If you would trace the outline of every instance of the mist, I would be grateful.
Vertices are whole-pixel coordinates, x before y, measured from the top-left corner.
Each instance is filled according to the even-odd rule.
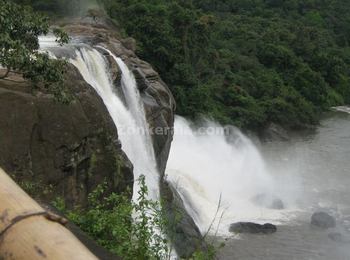
[[[270,171],[277,170],[266,164],[260,152],[252,142],[237,129],[233,127],[225,128],[213,122],[208,121],[199,128],[192,127],[191,122],[181,117],[176,117],[175,124],[175,134],[168,163],[167,172],[168,178],[180,193],[188,210],[203,233],[208,230],[219,206],[220,208],[215,225],[219,227],[219,235],[228,234],[228,228],[231,223],[241,221],[250,221],[259,223],[272,222],[276,224],[286,220],[286,212],[294,209],[296,198],[295,191],[299,185],[296,175],[290,172],[278,178]],[[266,198],[281,198],[284,202],[285,210],[274,210],[254,203],[254,197],[262,195]]]

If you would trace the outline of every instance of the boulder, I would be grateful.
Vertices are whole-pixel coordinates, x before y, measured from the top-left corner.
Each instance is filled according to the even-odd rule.
[[[286,141],[290,140],[290,137],[288,133],[284,128],[279,125],[274,123],[270,123],[269,125],[262,130],[261,134],[260,134],[262,139],[266,141]]]
[[[284,204],[282,200],[275,196],[266,194],[258,194],[252,198],[252,202],[257,205],[260,206],[271,209],[281,210],[284,209]]]
[[[229,230],[230,232],[235,233],[239,233],[258,234],[269,234],[274,233],[277,231],[277,227],[275,225],[268,223],[263,224],[263,225],[255,223],[249,222],[238,222],[230,225]]]
[[[325,228],[324,229],[336,227],[336,221],[334,217],[325,212],[317,212],[313,214],[311,218],[311,225],[321,228]]]
[[[342,234],[337,232],[332,232],[328,234],[328,238],[335,242],[343,242],[344,239],[343,238]]]

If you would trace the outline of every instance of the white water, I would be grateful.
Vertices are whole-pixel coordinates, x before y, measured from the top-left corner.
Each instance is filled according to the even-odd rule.
[[[350,115],[350,106],[339,106],[337,107],[333,107],[334,110],[341,112],[349,113]]]
[[[76,58],[69,61],[78,68],[83,77],[97,92],[103,100],[118,130],[118,135],[122,145],[123,150],[133,164],[134,168],[134,177],[136,181],[141,175],[145,176],[146,184],[149,190],[149,198],[153,200],[158,200],[159,194],[159,177],[151,139],[148,132],[148,126],[145,117],[145,113],[136,84],[134,77],[122,60],[114,56],[122,72],[122,85],[123,91],[127,100],[127,108],[114,91],[115,86],[113,84],[109,74],[109,69],[105,59],[102,54],[95,49],[91,49],[86,47],[76,51]],[[137,200],[139,188],[138,184],[135,180],[134,188],[133,199]]]
[[[43,49],[51,47],[59,47],[60,45],[57,41],[57,40],[56,36],[52,35],[47,35],[45,36],[40,36],[38,37],[39,41],[40,49]]]
[[[255,195],[262,194],[274,195],[280,196],[274,180],[269,174],[259,152],[249,139],[238,131],[233,129],[229,140],[222,134],[210,134],[200,135],[190,127],[190,123],[183,118],[177,117],[175,124],[175,133],[166,173],[169,179],[177,188],[185,203],[187,209],[203,233],[207,231],[215,217],[216,220],[210,231],[215,234],[217,225],[219,234],[223,235],[227,234],[229,224],[239,221],[270,222],[280,222],[287,218],[288,211],[277,211],[255,205],[251,200]],[[122,60],[112,54],[109,50],[105,49],[116,61],[122,72],[122,88],[126,103],[117,95],[109,71],[108,63],[100,52],[87,46],[83,47],[76,47],[76,54],[74,59],[70,59],[71,63],[78,68],[83,77],[97,92],[103,100],[117,128],[123,150],[134,165],[134,176],[136,180],[141,175],[146,175],[146,184],[149,190],[149,198],[153,200],[159,200],[159,175],[143,106],[134,76]],[[42,48],[58,47],[53,38],[41,40]],[[133,198],[135,202],[138,196],[139,186],[135,181]],[[213,123],[206,123],[205,127],[213,129],[223,129]],[[220,200],[220,208],[217,215],[215,214]]]
[[[266,194],[274,196],[281,196],[278,185],[268,172],[260,153],[250,140],[237,129],[231,129],[229,138],[222,133],[223,128],[213,123],[207,122],[202,129],[211,130],[204,134],[191,128],[190,122],[178,116],[175,121],[175,133],[166,172],[168,178],[177,189],[184,200],[187,211],[191,214],[202,233],[206,233],[214,218],[221,198],[220,209],[210,233],[217,233],[221,235],[228,235],[229,224],[240,221],[251,221],[259,223],[271,222],[276,223],[288,218],[288,210],[279,211],[255,205],[251,199],[258,194]],[[216,128],[216,133],[212,132]]]
[[[141,175],[145,175],[145,182],[148,189],[148,199],[154,201],[159,201],[159,174],[152,142],[144,108],[134,75],[123,61],[106,48],[99,46],[98,49],[102,49],[110,54],[118,65],[122,73],[121,84],[126,103],[124,103],[117,93],[109,72],[110,70],[104,57],[97,49],[81,44],[75,45],[71,45],[75,51],[74,58],[69,59],[69,62],[77,68],[86,82],[90,84],[96,91],[102,99],[112,118],[118,131],[118,137],[122,144],[122,148],[132,163],[134,176],[133,200],[137,203],[140,188],[137,180]],[[59,50],[54,37],[41,37],[40,42],[41,49],[49,52],[49,55],[54,56],[53,52]],[[177,259],[176,252],[171,250],[170,255],[171,259]],[[156,228],[151,230],[161,236],[161,232]]]

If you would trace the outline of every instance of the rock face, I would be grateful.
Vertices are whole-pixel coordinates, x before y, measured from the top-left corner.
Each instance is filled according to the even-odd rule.
[[[147,120],[149,124],[152,135],[154,149],[160,172],[163,176],[165,169],[173,136],[174,113],[175,109],[175,101],[168,87],[161,79],[158,73],[154,70],[150,64],[138,58],[134,52],[136,44],[134,40],[130,38],[124,39],[120,39],[117,28],[111,29],[111,25],[106,22],[102,22],[98,24],[85,23],[79,20],[78,22],[65,25],[64,29],[71,35],[83,38],[85,42],[95,45],[105,46],[110,50],[118,57],[122,58],[132,72],[134,73],[145,109]],[[116,66],[110,58],[106,55],[112,66]]]
[[[327,229],[328,228],[332,228],[336,226],[336,222],[334,217],[325,212],[317,212],[313,214],[311,218],[311,225],[321,228]]]
[[[164,200],[164,210],[168,220],[169,221],[168,228],[170,239],[176,251],[181,259],[189,259],[195,251],[201,250],[205,251],[207,250],[207,246],[201,234],[199,229],[191,217],[186,211],[182,200],[180,196],[174,187],[167,183],[164,183],[161,190],[161,194]]]
[[[0,165],[31,193],[45,202],[50,202],[59,196],[64,198],[67,206],[71,208],[75,205],[84,206],[87,201],[87,196],[97,185],[106,181],[108,185],[107,192],[121,192],[132,189],[133,183],[132,165],[122,150],[116,129],[103,102],[91,86],[86,83],[76,69],[72,65],[68,71],[66,83],[76,99],[69,105],[58,104],[51,95],[43,94],[32,95],[28,81],[22,83],[0,80]],[[167,86],[149,64],[139,59],[135,54],[136,43],[132,38],[121,39],[117,29],[109,21],[93,22],[81,19],[67,23],[64,21],[60,24],[70,36],[76,36],[87,44],[105,46],[117,56],[123,59],[135,76],[141,95],[152,136],[153,144],[160,174],[163,178],[173,136],[172,130],[174,121],[175,100]],[[191,236],[201,240],[200,232],[182,206],[184,217],[176,228],[179,232],[178,241],[186,244],[193,248],[200,244],[199,240],[190,240]],[[122,93],[120,87],[120,69],[108,53],[104,53],[110,65],[112,78],[117,92]],[[184,251],[184,256],[190,251]]]
[[[54,199],[59,196],[64,198],[68,206],[79,205],[85,205],[88,194],[99,184],[107,180],[109,191],[121,192],[132,186],[133,179],[132,166],[122,150],[118,138],[117,131],[102,101],[97,94],[82,78],[77,70],[72,65],[66,74],[67,79],[66,83],[76,99],[68,105],[60,104],[50,95],[42,94],[33,96],[29,91],[29,85],[25,82],[21,84],[3,80],[0,83],[0,165],[32,194],[48,201]]]
[[[263,224],[263,225],[250,222],[240,222],[236,223],[230,224],[229,231],[233,233],[238,233],[259,234],[269,234],[274,233],[277,231],[277,227],[274,225],[269,223]]]
[[[68,106],[56,103],[52,97],[44,94],[32,96],[27,82],[22,84],[0,81],[0,135],[0,148],[3,152],[0,156],[0,164],[7,171],[31,188],[40,183],[46,187],[53,188],[54,192],[44,192],[64,196],[69,205],[84,203],[87,194],[98,184],[106,180],[113,191],[124,191],[127,186],[133,186],[132,166],[121,149],[116,129],[102,101],[91,87],[84,81],[76,68],[70,67],[66,83],[77,99]],[[99,23],[78,19],[62,26],[70,36],[75,36],[89,44],[105,46],[117,56],[122,58],[135,75],[141,94],[149,124],[151,129],[155,153],[158,163],[160,174],[164,173],[172,139],[172,130],[174,119],[175,102],[169,89],[149,64],[139,59],[133,51],[136,45],[133,39],[121,39],[117,29],[106,20]],[[116,88],[120,87],[120,70],[112,58],[105,54],[111,66],[111,72]],[[159,128],[161,131],[152,131]]]
[[[257,205],[260,206],[271,209],[281,210],[284,209],[284,204],[282,200],[272,195],[264,194],[258,194],[252,198],[252,202]]]

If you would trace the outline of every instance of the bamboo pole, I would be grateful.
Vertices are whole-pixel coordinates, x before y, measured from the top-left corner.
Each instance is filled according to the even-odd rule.
[[[0,259],[17,259],[21,260],[44,259],[66,260],[66,259],[89,260],[97,259],[75,236],[60,223],[62,219],[46,212],[41,206],[32,199],[0,168]]]

